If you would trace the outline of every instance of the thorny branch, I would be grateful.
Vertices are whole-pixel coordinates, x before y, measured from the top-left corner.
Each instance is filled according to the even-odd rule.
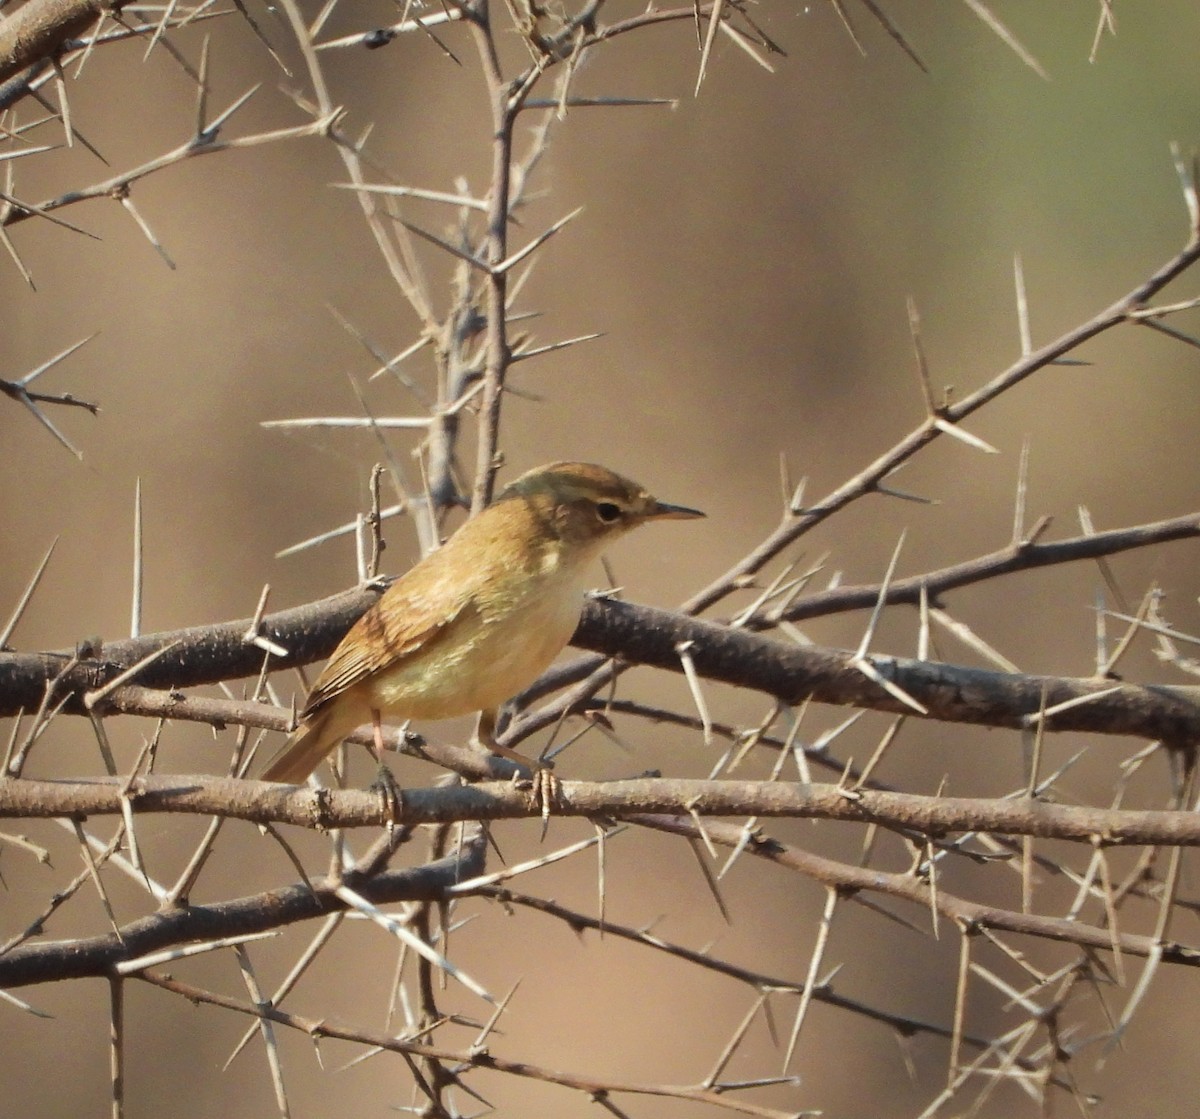
[[[988,799],[921,795],[835,785],[670,778],[635,778],[611,782],[563,782],[553,810],[561,816],[628,818],[631,814],[696,812],[699,816],[740,816],[826,819],[876,825],[933,837],[975,830],[1003,835],[1024,835],[1120,845],[1200,846],[1200,822],[1192,812],[1095,808],[1028,798]],[[394,818],[372,791],[311,789],[226,778],[176,775],[143,778],[131,783],[119,778],[47,782],[24,778],[0,780],[0,819],[122,815],[128,802],[135,813],[212,814],[260,823],[281,823],[317,829],[377,827],[391,821],[406,826],[535,817],[541,812],[525,789],[506,782],[447,788],[408,788]]]
[[[418,1056],[460,1068],[489,1069],[578,1090],[594,1097],[621,1094],[666,1097],[703,1104],[764,1119],[794,1119],[793,1113],[755,1105],[730,1093],[727,1086],[713,1087],[637,1083],[568,1073],[523,1061],[514,1061],[495,1055],[485,1047],[461,1050],[452,1050],[344,1024],[329,1018],[310,1018],[233,999],[153,972],[144,972],[139,978],[182,996],[190,1002],[211,1005],[270,1020],[306,1033],[313,1039],[330,1038],[354,1042],[374,1049]]]
[[[113,1113],[123,1109],[123,986],[129,976],[260,1023],[281,1111],[288,1112],[284,1080],[269,1023],[401,1054],[429,1114],[453,1116],[466,1073],[482,1068],[575,1089],[621,1116],[613,1095],[655,1095],[777,1119],[785,1113],[750,1102],[734,1089],[796,1085],[787,1074],[744,1083],[717,1079],[743,1037],[736,1033],[709,1079],[694,1086],[637,1084],[581,1075],[493,1055],[485,1041],[508,1001],[469,1048],[433,1044],[435,1031],[462,1025],[441,1010],[440,972],[491,998],[444,954],[458,905],[478,898],[538,910],[577,930],[591,928],[752,986],[761,997],[744,1026],[780,996],[798,1002],[789,1056],[811,1001],[838,1007],[896,1030],[949,1041],[948,1102],[972,1074],[1079,1094],[1070,1060],[1094,1039],[1067,1038],[1060,1020],[1075,991],[1119,979],[1127,956],[1147,963],[1111,1033],[1118,1039],[1160,964],[1197,966],[1200,948],[1168,936],[1171,912],[1197,904],[1178,895],[1182,849],[1200,844],[1194,788],[1200,709],[1198,689],[1124,683],[1102,662],[1095,679],[999,672],[870,653],[803,646],[777,637],[790,623],[856,609],[915,608],[923,624],[953,590],[1017,573],[1200,536],[1200,513],[1048,542],[1044,522],[989,554],[877,585],[810,590],[807,577],[756,581],[809,531],[867,495],[887,493],[888,477],[943,434],[978,446],[962,422],[1015,386],[1120,324],[1144,325],[1194,344],[1161,320],[1195,306],[1193,299],[1156,307],[1150,301],[1200,259],[1200,210],[1192,174],[1180,165],[1192,233],[1183,249],[1125,296],[1045,347],[1024,346],[1021,359],[960,401],[935,401],[927,381],[924,421],[814,505],[793,494],[776,529],[674,612],[603,599],[589,603],[574,643],[596,653],[550,673],[520,700],[506,740],[516,742],[572,713],[610,734],[614,711],[654,719],[653,707],[592,699],[626,667],[639,663],[687,673],[698,709],[696,747],[724,734],[731,747],[710,780],[667,778],[562,783],[555,815],[597,823],[598,839],[488,874],[483,829],[463,837],[453,824],[537,817],[526,791],[505,782],[407,789],[395,820],[373,792],[285,788],[242,779],[154,775],[155,749],[169,721],[240,727],[229,772],[247,771],[247,730],[287,731],[294,713],[274,699],[269,673],[323,658],[379,591],[374,585],[273,615],[114,642],[85,641],[73,652],[30,654],[0,649],[0,715],[17,716],[5,773],[20,774],[62,715],[87,715],[113,773],[105,726],[124,714],[154,717],[159,727],[126,777],[57,781],[0,779],[0,817],[61,820],[78,842],[87,867],[0,951],[0,985],[12,987],[87,975],[111,981]],[[415,317],[417,340],[394,358],[361,334],[358,340],[426,413],[399,427],[419,433],[420,485],[411,485],[386,439],[387,424],[371,418],[401,510],[412,515],[423,549],[433,546],[448,508],[486,505],[503,459],[500,421],[514,363],[572,343],[536,347],[513,330],[525,265],[569,219],[509,243],[552,128],[574,106],[653,104],[655,99],[580,98],[572,83],[585,58],[612,40],[659,25],[694,21],[701,51],[698,90],[720,33],[765,67],[779,50],[739,0],[647,11],[605,23],[603,0],[569,11],[513,0],[503,29],[489,0],[454,0],[440,13],[406,5],[393,26],[318,41],[335,3],[308,22],[295,0],[281,4],[310,87],[292,94],[307,123],[225,141],[218,134],[246,97],[212,120],[207,117],[207,48],[197,79],[197,127],[183,145],[124,172],[35,203],[4,190],[0,237],[29,280],[5,230],[86,200],[114,198],[167,257],[129,196],[134,183],[192,156],[307,135],[333,144],[387,272]],[[605,918],[603,853],[599,917],[510,889],[511,878],[613,841],[607,828],[616,819],[731,855],[717,874],[700,855],[704,876],[723,914],[720,877],[744,854],[821,885],[826,905],[806,977],[775,977]],[[423,36],[460,66],[461,38],[469,35],[483,82],[491,174],[482,197],[379,183],[366,135],[351,135],[324,68],[332,50],[383,47],[402,36]],[[355,914],[413,951],[420,996],[403,1032],[281,1011],[294,977],[271,999],[260,995],[243,939],[302,921]],[[787,715],[814,702],[1020,731],[1029,785],[1005,798],[916,795],[868,779],[903,720],[896,720],[865,769],[802,737]],[[921,934],[950,925],[961,935],[959,1001],[947,1027],[842,996],[819,970],[836,914],[845,903],[859,904]],[[216,13],[167,7],[159,24],[135,29],[120,22],[121,2],[30,0],[0,24],[0,108],[59,83],[60,104],[51,117],[74,137],[60,69],[68,59],[138,34],[165,35]],[[257,821],[300,869],[277,824],[333,831],[334,872],[265,893],[197,906],[187,899],[224,819]],[[1107,808],[1059,802],[1058,776],[1038,768],[1047,731],[1133,736],[1152,744],[1123,764],[1124,781],[1153,753],[1169,758],[1175,785],[1167,808],[1124,808],[1124,784]],[[156,812],[211,817],[209,833],[174,890],[151,881],[138,847],[137,819]],[[250,1003],[156,973],[148,953],[236,949]],[[765,833],[760,819],[817,819],[856,827],[866,838],[859,863],[823,857]],[[969,977],[997,986],[1027,1017],[1020,1031],[991,1038],[965,1030],[963,1009]],[[389,744],[477,782],[510,776],[513,763],[394,731]],[[764,693],[772,710],[760,727],[717,728],[703,704],[699,680]],[[944,869],[965,860],[1022,875],[1020,909],[969,899]],[[99,891],[112,931],[68,941],[46,939],[45,924],[89,882]],[[119,925],[103,880],[116,870],[142,887],[156,909]],[[412,224],[400,206],[410,195],[454,206],[457,223],[446,236]],[[1077,896],[1064,917],[1032,909],[1034,870],[1069,882]],[[455,261],[449,303],[440,310],[425,278],[424,253],[445,253]],[[775,767],[768,781],[730,780],[736,762],[768,740]],[[358,865],[349,861],[341,830],[389,824],[384,837]],[[390,870],[388,860],[423,825],[432,837],[425,864]],[[0,380],[0,390],[46,419],[37,404],[92,405]],[[184,694],[181,689],[257,676],[253,699]],[[968,7],[1038,74],[1041,65],[978,0]],[[996,951],[1029,985],[1018,991],[979,963],[979,944]],[[908,871],[886,871],[875,847],[878,835],[915,853]],[[740,591],[754,594],[752,605],[723,620],[695,618]],[[1082,872],[1032,842],[1051,838],[1090,855]],[[516,157],[516,122],[534,110],[545,114],[524,156]],[[864,8],[919,66],[919,55],[874,0]],[[1071,958],[1047,970],[1018,944],[1064,947]],[[1158,906],[1148,933],[1132,931],[1131,900]],[[475,422],[474,468],[459,469],[457,449],[470,422]],[[1143,609],[1129,631],[1180,637]],[[843,771],[837,785],[811,782],[806,767],[816,761]],[[84,830],[85,816],[119,819],[108,842]],[[416,354],[428,357],[433,392],[402,365]],[[883,899],[929,913],[927,926],[886,909]],[[526,51],[514,65],[503,37],[514,31]],[[532,712],[527,705],[569,684],[581,685]],[[325,944],[319,936],[293,972],[297,978]],[[23,837],[0,836],[17,851],[44,851]],[[1115,855],[1142,848],[1122,877]],[[782,767],[794,758],[801,780],[782,781]],[[401,918],[377,907],[405,903]],[[534,97],[553,75],[554,95]],[[858,44],[844,4],[834,4]]]
[[[0,654],[0,716],[33,709],[50,688],[63,712],[80,714],[107,706],[127,712],[286,729],[286,716],[253,707],[190,702],[175,692],[176,686],[216,682],[263,669],[263,651],[246,639],[247,621],[241,621],[91,646],[82,660],[73,654]],[[574,642],[623,660],[682,672],[677,646],[688,641],[695,670],[704,678],[763,692],[791,705],[810,700],[903,713],[912,708],[862,675],[857,654],[849,651],[795,646],[745,630],[738,630],[648,607],[612,600],[590,602]],[[923,716],[945,721],[1020,729],[1045,707],[1049,726],[1055,731],[1076,730],[1190,742],[1200,739],[1200,690],[1193,686],[1153,686],[999,672],[907,658],[876,656],[871,661],[879,672],[924,708]],[[309,607],[262,619],[260,633],[283,648],[292,648],[291,637],[304,635],[307,651],[278,658],[277,668],[326,656],[375,591],[348,592],[327,602],[348,622],[313,641]],[[156,658],[135,675],[141,688],[172,688],[160,698],[132,691],[123,700],[109,683],[149,657]]]
[[[61,979],[114,974],[116,966],[174,945],[263,932],[346,909],[336,896],[336,888],[349,881],[363,896],[380,905],[439,898],[458,882],[479,874],[484,868],[484,843],[481,836],[458,854],[414,868],[387,870],[367,876],[348,872],[343,876],[315,879],[271,891],[269,896],[259,895],[210,904],[191,904],[160,911],[127,924],[110,934],[53,944],[40,943],[15,947],[0,956],[0,985],[19,986]]]

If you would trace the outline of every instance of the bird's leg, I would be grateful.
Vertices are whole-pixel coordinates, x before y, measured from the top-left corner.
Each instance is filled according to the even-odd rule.
[[[548,818],[551,804],[559,797],[560,783],[553,771],[553,764],[543,759],[532,759],[498,742],[495,736],[495,728],[498,714],[496,708],[480,711],[474,738],[476,743],[495,755],[502,756],[528,769],[532,776],[532,788],[534,803],[539,806],[544,820]],[[514,774],[514,782],[518,779]]]
[[[394,776],[384,760],[385,751],[380,711],[372,708],[371,712],[374,743],[372,748],[378,763],[378,773],[370,788],[381,795],[383,812],[389,829],[393,828],[401,813],[403,805],[401,790]]]

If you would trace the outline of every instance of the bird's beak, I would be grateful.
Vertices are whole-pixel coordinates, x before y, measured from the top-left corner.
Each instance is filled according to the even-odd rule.
[[[646,519],[689,519],[702,518],[706,516],[704,512],[689,507],[661,502],[655,499],[645,514]]]

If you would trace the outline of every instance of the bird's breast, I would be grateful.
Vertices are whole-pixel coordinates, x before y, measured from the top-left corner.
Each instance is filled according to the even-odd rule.
[[[564,648],[577,626],[583,603],[586,567],[543,558],[534,569],[501,572],[479,582],[463,609],[438,637],[394,667],[380,672],[370,681],[371,702],[393,718],[438,719],[454,717],[497,706],[532,683]]]

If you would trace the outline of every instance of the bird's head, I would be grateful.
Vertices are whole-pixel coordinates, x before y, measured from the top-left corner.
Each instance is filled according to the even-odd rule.
[[[515,500],[524,501],[553,534],[564,542],[582,545],[601,545],[650,520],[699,518],[705,515],[696,509],[660,501],[640,485],[602,466],[576,462],[559,462],[540,467],[523,474],[504,489],[497,499],[496,506]]]

